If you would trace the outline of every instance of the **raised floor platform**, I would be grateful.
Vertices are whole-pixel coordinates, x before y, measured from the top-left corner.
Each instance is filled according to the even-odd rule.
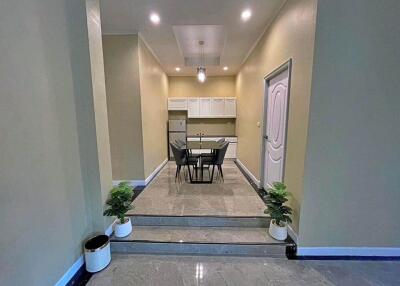
[[[128,213],[133,226],[132,234],[124,238],[111,237],[111,248],[114,253],[189,255],[255,256],[262,257],[285,257],[295,251],[295,245],[291,239],[280,241],[275,240],[268,235],[269,217],[264,214],[265,204],[232,160],[223,164],[224,181],[217,181],[212,184],[192,184],[185,182],[182,175],[182,182],[175,182],[175,175],[176,167],[174,162],[169,162],[154,179],[133,202],[134,208]]]
[[[224,176],[225,180],[209,184],[191,184],[184,181],[182,171],[182,183],[175,182],[175,175],[176,167],[175,162],[171,161],[164,167],[156,177],[142,192],[133,202],[134,208],[128,214],[158,215],[193,216],[264,216],[264,211],[265,207],[264,203],[233,161],[225,161],[223,165]]]
[[[111,248],[113,252],[120,253],[153,254],[207,255],[255,256],[276,257],[284,257],[289,253],[294,250],[295,244],[289,239],[285,241],[279,241],[275,240],[268,235],[268,228],[269,218],[265,217],[210,217],[195,216],[187,217],[182,216],[176,217],[170,216],[166,217],[160,216],[139,216],[130,216],[133,226],[133,232],[128,236],[124,238],[111,237]]]

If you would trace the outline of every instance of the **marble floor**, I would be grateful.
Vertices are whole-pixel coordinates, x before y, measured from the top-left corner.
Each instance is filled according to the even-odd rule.
[[[176,242],[221,243],[279,243],[267,234],[266,228],[233,227],[190,227],[168,226],[134,226],[134,231],[126,237],[118,239],[121,241],[149,241]]]
[[[156,177],[142,192],[133,202],[134,209],[128,212],[131,214],[160,215],[169,215],[188,216],[192,215],[225,216],[263,216],[265,207],[263,202],[233,161],[225,161],[223,165],[223,171],[225,180],[209,184],[190,184],[183,179],[183,173],[181,182],[175,182],[176,164],[170,160]]]
[[[359,286],[382,285],[400,285],[400,261],[308,261],[271,258],[227,257],[189,256],[167,256],[114,254],[111,264],[104,270],[92,276],[87,285],[92,286],[131,286],[136,285],[143,286],[152,285],[157,286],[222,285],[244,285],[248,286],[257,285],[296,285],[300,286],[327,285]]]

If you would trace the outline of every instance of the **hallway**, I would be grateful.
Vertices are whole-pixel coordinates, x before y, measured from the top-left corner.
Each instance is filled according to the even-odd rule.
[[[209,184],[190,184],[185,182],[183,172],[182,173],[182,183],[175,182],[175,174],[176,168],[175,163],[171,161],[166,165],[156,177],[133,202],[134,208],[127,214],[187,216],[194,216],[198,215],[205,216],[264,216],[265,205],[256,192],[238,168],[233,161],[225,161],[223,165],[223,169],[225,180],[217,183]]]

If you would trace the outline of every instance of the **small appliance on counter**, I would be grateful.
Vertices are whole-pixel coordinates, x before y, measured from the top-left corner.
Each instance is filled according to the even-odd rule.
[[[169,143],[173,143],[178,139],[183,141],[186,142],[186,120],[169,120],[168,125],[168,141]],[[173,154],[170,146],[168,147],[169,151],[169,158],[173,160]]]

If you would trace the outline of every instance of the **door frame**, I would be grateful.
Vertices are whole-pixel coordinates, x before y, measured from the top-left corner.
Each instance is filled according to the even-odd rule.
[[[267,122],[268,100],[268,94],[269,84],[270,80],[279,74],[288,69],[288,81],[287,102],[285,131],[284,152],[283,165],[282,178],[282,182],[284,182],[285,176],[286,162],[287,142],[288,128],[290,104],[291,82],[292,70],[292,58],[291,58],[285,62],[277,68],[270,73],[265,76],[264,79],[263,111],[261,128],[260,135],[262,144],[261,145],[261,151],[262,159],[260,163],[260,188],[264,190],[265,172],[265,160],[266,144],[264,139]]]

